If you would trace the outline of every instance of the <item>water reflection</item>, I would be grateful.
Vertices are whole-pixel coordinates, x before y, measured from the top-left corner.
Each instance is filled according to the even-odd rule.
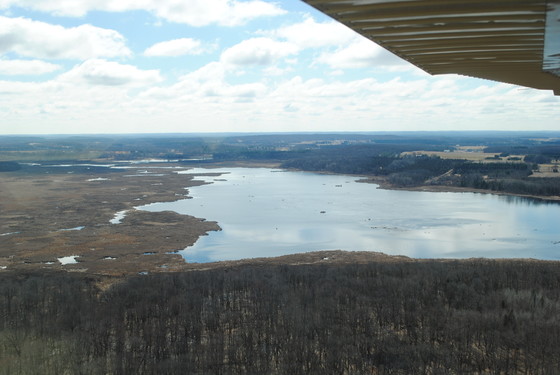
[[[376,185],[354,182],[351,177],[300,172],[270,173],[278,170],[263,169],[232,168],[225,170],[195,169],[179,173],[192,173],[212,184],[189,188],[191,199],[145,206],[140,209],[152,211],[169,210],[217,221],[223,230],[204,236],[193,246],[181,252],[187,260],[200,262],[282,255],[307,251],[335,249],[373,251],[427,258],[508,257],[529,257],[545,259],[559,259],[560,250],[558,220],[560,216],[560,205],[532,199],[470,193],[439,193],[378,190]],[[216,172],[225,172],[220,177],[216,178]]]
[[[558,202],[536,198],[530,197],[525,197],[506,195],[500,195],[499,197],[509,203],[521,204],[524,205],[558,205]]]

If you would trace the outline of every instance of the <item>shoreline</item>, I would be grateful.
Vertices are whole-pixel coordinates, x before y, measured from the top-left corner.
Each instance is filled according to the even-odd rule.
[[[488,194],[532,199],[551,202],[560,202],[560,196],[545,196],[522,194],[517,194],[513,193],[466,187],[451,186],[445,185],[424,185],[409,187],[398,187],[388,182],[386,177],[381,176],[354,174],[340,173],[324,171],[314,171],[292,168],[282,168],[282,169],[295,171],[308,172],[330,175],[342,175],[357,178],[356,182],[374,184],[378,185],[380,189],[391,190],[412,191],[441,193],[469,193]]]
[[[517,194],[513,193],[482,189],[444,185],[424,185],[409,187],[401,187],[395,186],[387,181],[386,177],[369,175],[362,175],[331,172],[319,171],[313,171],[291,168],[284,168],[282,169],[331,175],[342,175],[357,178],[356,182],[374,184],[378,185],[380,189],[389,190],[411,191],[430,192],[439,193],[437,192],[460,193],[472,193],[498,195],[532,199],[553,202],[560,202],[560,196],[545,196],[522,194]]]
[[[470,193],[487,194],[532,199],[551,202],[560,202],[560,196],[540,196],[536,195],[520,194],[482,189],[455,186],[433,185],[423,185],[411,187],[397,187],[387,182],[385,178],[376,176],[363,176],[363,180],[357,180],[357,182],[377,184],[382,189],[391,190],[412,191],[429,192],[464,193]]]
[[[134,208],[145,204],[189,199],[189,187],[207,184],[188,175],[173,173],[159,165],[161,169],[154,165],[148,174],[130,175],[131,171],[113,171],[102,174],[98,171],[69,174],[68,170],[33,174],[12,172],[0,174],[0,187],[7,197],[0,202],[0,232],[2,239],[0,246],[0,272],[34,270],[75,272],[112,276],[121,276],[147,272],[162,272],[205,269],[209,267],[254,263],[281,262],[285,261],[297,264],[324,262],[323,257],[300,253],[284,256],[209,263],[187,263],[178,252],[192,245],[202,236],[220,229],[219,223],[169,211],[152,213]],[[377,184],[380,189],[435,192],[464,192],[503,195],[554,202],[560,201],[560,197],[543,197],[525,196],[475,189],[446,186],[425,186],[402,188],[392,186],[382,177],[284,169],[323,174],[344,175],[355,178],[357,182]],[[232,162],[182,166],[186,170],[199,167],[211,169],[223,167],[280,168],[280,162],[265,161],[261,162]],[[340,250],[345,256],[337,258],[345,261],[374,258]],[[126,216],[120,224],[109,224],[115,213],[128,209]],[[77,264],[60,264],[59,257],[77,256]],[[386,255],[392,259],[397,258],[401,261],[407,257]],[[445,261],[464,260],[459,258],[450,258]],[[327,254],[327,250],[315,253]]]

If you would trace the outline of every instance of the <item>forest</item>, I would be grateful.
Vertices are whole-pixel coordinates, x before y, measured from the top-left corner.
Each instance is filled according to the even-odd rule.
[[[8,136],[0,137],[0,171],[12,171],[21,167],[18,163],[27,162],[55,163],[60,161],[85,162],[96,160],[112,161],[150,159],[172,160],[187,165],[196,165],[227,162],[274,162],[284,168],[312,171],[382,177],[385,182],[385,187],[410,188],[421,186],[448,186],[544,197],[560,195],[560,174],[551,176],[535,176],[534,172],[539,170],[539,165],[555,163],[554,172],[558,173],[558,165],[560,158],[560,134],[548,132],[382,132],[357,134],[346,133],[244,134],[222,134],[208,135],[180,134],[172,136],[154,134],[150,135],[46,136],[24,137]],[[421,154],[410,154],[416,152],[450,152],[458,148],[472,146],[495,156],[478,161]]]
[[[0,273],[0,374],[359,374],[557,374],[560,366],[560,274],[557,263],[528,260],[474,260],[422,261],[402,260],[344,264],[289,265],[259,264],[223,267],[201,271],[152,274],[126,278],[106,288],[98,277],[67,273]]]

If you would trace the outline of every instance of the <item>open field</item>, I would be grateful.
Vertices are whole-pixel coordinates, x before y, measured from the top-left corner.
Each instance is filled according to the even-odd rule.
[[[471,151],[463,149],[456,150],[447,152],[433,151],[415,151],[402,153],[402,155],[419,155],[436,156],[445,159],[452,159],[473,161],[480,162],[522,162],[524,155],[510,155],[507,157],[500,157],[498,153],[488,153],[481,151]],[[519,160],[513,159],[511,158],[519,158]]]
[[[533,171],[533,174],[529,177],[558,177],[559,175],[559,168],[560,161],[555,161],[555,163],[551,164],[539,164],[539,169],[535,171]]]

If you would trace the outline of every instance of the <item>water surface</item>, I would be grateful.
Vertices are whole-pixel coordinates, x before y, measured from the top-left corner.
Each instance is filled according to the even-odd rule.
[[[560,204],[514,197],[471,193],[444,193],[399,191],[378,189],[377,185],[357,182],[355,177],[257,168],[229,168],[225,169],[194,169],[179,173],[202,174],[222,172],[221,176],[199,176],[212,184],[189,188],[191,199],[147,205],[139,208],[150,211],[170,210],[218,222],[222,230],[200,238],[195,245],[180,252],[188,261],[201,262],[275,256],[309,251],[338,249],[356,251],[375,251],[421,258],[457,258],[480,257],[560,259]]]

